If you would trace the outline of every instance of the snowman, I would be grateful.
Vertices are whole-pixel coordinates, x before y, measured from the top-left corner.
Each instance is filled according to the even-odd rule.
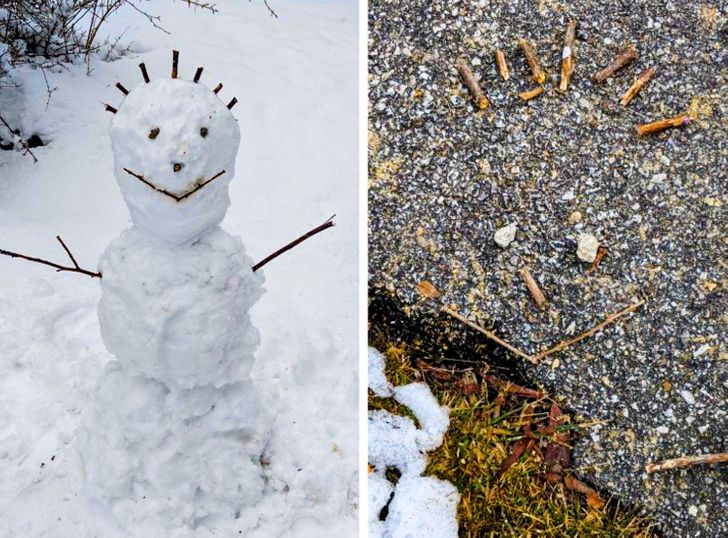
[[[132,225],[107,247],[99,262],[99,274],[81,269],[63,242],[74,268],[6,251],[0,253],[102,278],[98,312],[102,341],[114,356],[99,378],[95,399],[79,430],[78,439],[86,485],[92,502],[110,511],[116,524],[152,517],[171,529],[215,524],[215,520],[229,520],[260,501],[264,486],[265,446],[270,434],[271,413],[259,405],[260,398],[249,376],[260,337],[251,323],[249,310],[263,293],[263,276],[255,270],[272,258],[315,233],[333,225],[330,220],[254,266],[240,239],[223,231],[219,226],[230,204],[228,185],[235,172],[235,160],[241,133],[231,110],[237,100],[224,104],[218,96],[221,84],[214,91],[199,82],[203,68],[198,69],[192,82],[177,78],[178,53],[174,50],[172,77],[150,81],[143,63],[140,67],[145,81],[130,90],[116,84],[125,95],[119,109],[106,105],[114,114],[110,130],[116,179],[130,213]]]

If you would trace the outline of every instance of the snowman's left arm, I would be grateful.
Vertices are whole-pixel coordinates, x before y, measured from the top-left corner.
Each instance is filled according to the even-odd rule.
[[[0,254],[15,258],[18,258],[45,265],[55,268],[57,272],[75,272],[80,274],[84,274],[93,278],[101,278],[102,276],[101,272],[96,272],[84,269],[80,267],[70,250],[63,241],[60,236],[56,236],[56,238],[67,254],[74,266],[65,266],[40,258],[33,257],[18,253],[1,249],[0,250]]]
[[[322,224],[316,227],[294,240],[284,246],[257,263],[252,268],[253,272],[257,271],[269,262],[289,250],[293,248],[302,242],[319,233],[336,225],[333,221],[335,215],[333,215]]]

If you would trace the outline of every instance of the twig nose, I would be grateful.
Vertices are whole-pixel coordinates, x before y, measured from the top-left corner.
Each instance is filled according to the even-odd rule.
[[[173,163],[173,170],[174,172],[178,172],[181,171],[184,166],[184,164],[180,163]]]

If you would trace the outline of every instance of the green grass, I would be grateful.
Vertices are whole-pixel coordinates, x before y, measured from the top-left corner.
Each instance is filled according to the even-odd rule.
[[[475,394],[465,395],[457,382],[459,375],[455,374],[451,379],[439,380],[427,376],[427,381],[440,402],[451,409],[449,430],[441,447],[429,454],[430,461],[426,473],[445,479],[456,485],[461,495],[458,513],[461,537],[511,536],[532,537],[598,536],[603,537],[654,537],[646,521],[623,509],[614,500],[601,507],[587,505],[584,495],[567,490],[562,483],[552,485],[543,479],[544,465],[539,450],[527,450],[501,477],[498,470],[511,452],[513,442],[523,436],[523,412],[527,405],[529,412],[535,412],[532,429],[547,422],[551,400],[545,399],[537,402],[497,392],[480,382]],[[386,349],[386,371],[389,379],[396,385],[418,380],[416,368],[411,365],[405,347],[383,346],[379,343],[379,349]],[[407,410],[393,401],[369,397],[370,408],[382,408],[402,414],[408,414]],[[571,434],[572,438],[583,430],[583,425],[567,422],[558,428]]]

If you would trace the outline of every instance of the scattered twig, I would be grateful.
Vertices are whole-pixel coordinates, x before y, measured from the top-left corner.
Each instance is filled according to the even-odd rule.
[[[492,386],[507,393],[529,398],[540,399],[546,396],[545,392],[532,389],[518,385],[514,383],[503,380],[491,375],[485,375],[483,378],[487,384]]]
[[[520,270],[520,274],[525,283],[532,298],[537,307],[542,308],[546,303],[546,299],[537,282],[531,274],[528,268],[525,267]]]
[[[570,19],[567,25],[563,50],[562,55],[562,66],[559,90],[563,91],[567,91],[571,75],[574,69],[574,46],[576,23],[575,19]]]
[[[55,268],[57,272],[74,272],[87,275],[93,278],[101,278],[102,276],[100,272],[95,272],[84,269],[81,268],[72,254],[70,250],[63,241],[60,236],[55,236],[67,254],[73,264],[73,267],[60,265],[44,259],[27,256],[23,254],[0,249],[0,254],[15,258],[18,258],[45,265]]]
[[[634,45],[629,45],[627,48],[617,55],[613,62],[593,76],[593,80],[598,83],[602,82],[614,75],[617,71],[621,69],[637,58],[638,54]]]
[[[645,300],[640,300],[615,313],[611,314],[601,322],[595,326],[575,337],[561,342],[555,346],[533,356],[533,362],[538,362],[548,356],[561,351],[572,345],[577,343],[589,337],[598,332],[624,315],[633,311],[645,304]]]
[[[587,272],[590,274],[597,270],[602,260],[608,252],[607,248],[601,245],[597,249],[596,256],[590,268]]]
[[[546,78],[545,73],[541,67],[535,50],[531,44],[525,39],[520,39],[519,44],[524,54],[528,64],[532,72],[532,77],[535,82],[540,85],[544,83]]]
[[[645,468],[647,473],[651,473],[664,470],[685,468],[693,465],[704,464],[712,464],[728,462],[728,453],[716,453],[714,454],[704,454],[670,459],[655,463],[648,463]]]
[[[204,9],[209,11],[213,14],[217,13],[216,4],[195,0],[181,0],[189,6],[187,7]]]
[[[45,110],[49,110],[48,109],[52,95],[52,94],[59,88],[55,87],[51,89],[47,76],[45,69],[43,65],[41,65],[40,68],[45,82],[47,95],[47,99],[45,107]]]
[[[335,215],[333,215],[322,224],[304,234],[268,256],[253,266],[252,270],[255,272],[274,259],[289,250],[293,248],[302,242],[319,233],[336,225],[333,221]]]
[[[641,136],[660,132],[669,128],[675,128],[685,126],[689,124],[691,120],[689,115],[682,115],[675,117],[657,121],[650,123],[636,126],[637,133]]]
[[[525,101],[528,101],[540,95],[544,92],[544,86],[537,86],[536,88],[518,94],[521,99]]]
[[[654,74],[654,69],[648,68],[642,72],[638,78],[630,87],[625,93],[621,99],[620,104],[623,106],[627,106],[640,90],[644,87]]]
[[[458,320],[489,338],[510,351],[514,354],[530,362],[535,364],[536,362],[533,357],[530,356],[505,341],[490,331],[474,323],[448,307],[443,307],[442,311]]]
[[[457,63],[458,71],[465,84],[472,95],[478,109],[483,110],[488,108],[490,103],[482,90],[470,68],[465,60],[461,59]]]
[[[263,2],[265,6],[268,10],[272,17],[278,18],[278,16],[274,10],[272,9],[267,0],[263,0]],[[252,2],[252,0],[249,0],[249,2]]]
[[[496,50],[495,55],[496,62],[499,74],[503,80],[507,80],[510,78],[510,74],[508,66],[506,62],[505,54],[500,50]]]

